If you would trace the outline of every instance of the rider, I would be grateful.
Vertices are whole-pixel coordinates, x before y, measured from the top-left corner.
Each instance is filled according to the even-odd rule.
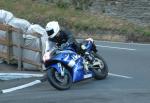
[[[69,43],[69,44],[71,43],[76,52],[79,54],[83,53],[83,50],[82,50],[80,45],[75,39],[70,31],[64,30],[61,29],[58,22],[56,21],[51,21],[49,22],[48,22],[46,26],[46,30],[48,38],[48,40],[46,42],[46,46],[45,53],[43,57],[44,62],[45,61],[50,58],[49,57],[49,56],[53,47],[57,46],[61,46],[63,43],[63,45]]]

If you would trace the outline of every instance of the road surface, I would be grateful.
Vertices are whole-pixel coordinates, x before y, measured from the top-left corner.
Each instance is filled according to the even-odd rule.
[[[109,75],[107,79],[98,81],[98,80],[91,79],[74,84],[70,90],[63,91],[59,91],[55,89],[47,82],[42,83],[31,87],[20,90],[5,94],[0,94],[0,103],[150,103],[150,45],[148,44],[135,44],[108,42],[96,41],[96,44],[100,54],[103,56],[107,63],[109,68]],[[4,89],[13,87],[24,84],[24,83],[28,83],[38,78],[31,78],[29,79],[22,79],[7,81],[0,81],[0,89]]]

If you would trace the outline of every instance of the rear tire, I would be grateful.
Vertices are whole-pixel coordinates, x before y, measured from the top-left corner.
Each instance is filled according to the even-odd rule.
[[[104,59],[99,55],[95,53],[93,53],[93,55],[95,58],[95,62],[99,62],[99,64],[98,65],[94,65],[93,63],[93,68],[92,69],[95,75],[95,77],[94,78],[98,80],[100,80],[105,79],[108,75],[108,67]]]
[[[47,74],[49,83],[55,88],[59,90],[66,90],[70,88],[72,84],[72,77],[70,73],[67,69],[65,69],[65,73],[64,76],[61,76],[61,74],[57,72],[58,71],[54,68],[51,68],[47,70]]]

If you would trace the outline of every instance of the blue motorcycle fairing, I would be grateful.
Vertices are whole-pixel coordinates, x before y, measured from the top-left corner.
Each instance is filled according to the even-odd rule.
[[[83,63],[83,59],[78,59],[76,62],[76,64],[73,68],[73,82],[76,82],[84,79],[84,69],[83,71],[84,68]]]
[[[76,62],[76,66],[75,64],[73,68],[69,68],[67,69],[71,69],[72,74],[71,72],[71,74],[73,78],[73,82],[75,82],[80,81],[84,79],[84,73],[83,68],[84,68],[82,63],[82,59],[78,59]],[[58,71],[57,72],[61,74],[61,70],[62,68],[57,64],[59,63],[54,63],[56,64],[52,64],[47,68],[49,69],[54,68]],[[61,61],[61,63],[62,63],[62,62]]]
[[[58,64],[59,63],[54,63],[56,64],[51,64],[47,69],[55,68],[59,74],[60,72],[61,74],[61,70]]]
[[[61,69],[59,65],[56,63],[61,63],[69,67],[66,69],[72,69],[68,71],[71,71],[71,74],[73,78],[73,82],[76,82],[84,79],[84,71],[83,58],[74,52],[69,50],[63,50],[65,51],[60,51],[53,57],[52,57],[50,61],[56,61],[53,65],[53,63],[49,65],[48,69],[51,67],[56,69],[59,73],[61,73]]]
[[[75,64],[75,61],[81,57],[74,52],[69,50],[63,50],[65,51],[61,51],[57,52],[55,56],[51,58],[50,62],[51,61],[57,61],[63,63],[63,64],[68,66],[72,68]]]
[[[59,67],[59,63],[63,64],[64,67],[65,65],[66,69],[68,69],[70,71],[73,79],[73,82],[81,81],[81,80],[92,77],[94,75],[92,71],[88,71],[90,72],[85,74],[84,61],[83,57],[82,57],[75,52],[70,50],[66,50],[68,49],[65,50],[56,52],[54,56],[52,56],[52,57],[48,62],[48,69],[52,68],[51,67],[56,69],[58,72],[62,74],[62,70],[63,71],[61,67],[60,65]],[[87,46],[86,47],[86,51],[88,51],[90,53],[92,49],[93,44],[92,43],[91,41],[86,41],[83,45]]]

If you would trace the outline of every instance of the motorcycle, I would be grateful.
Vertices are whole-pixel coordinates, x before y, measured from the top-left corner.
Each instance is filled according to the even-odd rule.
[[[70,88],[73,83],[90,78],[94,78],[98,80],[104,79],[107,77],[108,73],[108,67],[105,61],[97,52],[96,46],[93,40],[91,39],[87,39],[81,43],[81,48],[85,51],[83,56],[76,53],[72,46],[72,44],[69,44],[62,49],[58,48],[55,48],[51,54],[51,58],[45,62],[45,65],[47,69],[47,77],[50,84],[55,88],[59,90],[65,90]]]

